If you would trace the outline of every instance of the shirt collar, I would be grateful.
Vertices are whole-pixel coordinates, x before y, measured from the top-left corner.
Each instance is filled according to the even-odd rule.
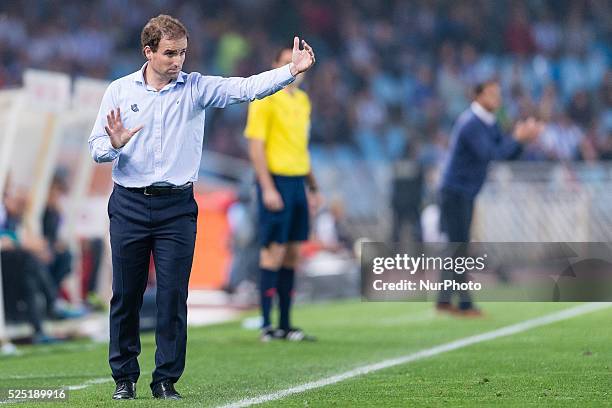
[[[474,114],[481,120],[488,125],[491,126],[495,124],[496,120],[495,114],[488,111],[477,102],[475,100],[471,105],[471,109]]]
[[[143,65],[139,71],[137,71],[133,74],[134,76],[134,80],[136,83],[140,83],[144,85],[146,84],[144,79],[144,75],[145,69],[148,63],[148,61],[143,64]],[[176,80],[170,83],[171,85],[173,82],[178,83],[184,83],[187,75],[184,71],[180,71],[178,76]]]

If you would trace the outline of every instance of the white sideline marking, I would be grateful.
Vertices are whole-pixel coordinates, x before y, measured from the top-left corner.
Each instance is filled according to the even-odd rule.
[[[589,303],[521,322],[491,331],[457,340],[400,357],[386,360],[380,362],[359,367],[336,375],[257,397],[245,399],[221,406],[218,408],[240,408],[273,401],[281,399],[291,395],[330,385],[359,376],[430,357],[479,343],[523,332],[531,329],[611,307],[612,303]]]
[[[64,388],[68,390],[80,390],[88,387],[92,385],[104,383],[109,382],[114,382],[114,379],[109,377],[102,377],[104,378],[99,378],[88,380],[82,384],[63,387]]]

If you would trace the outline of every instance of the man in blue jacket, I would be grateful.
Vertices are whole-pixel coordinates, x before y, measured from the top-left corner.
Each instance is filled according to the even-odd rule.
[[[443,170],[440,192],[441,228],[447,234],[449,242],[466,243],[470,241],[470,230],[474,201],[486,178],[489,162],[496,160],[510,160],[518,158],[522,152],[523,145],[535,139],[542,130],[542,124],[533,118],[517,122],[511,137],[504,135],[497,123],[495,113],[500,107],[502,102],[500,85],[493,79],[477,85],[474,90],[474,100],[469,108],[458,118],[451,135],[451,142],[449,154]],[[440,291],[437,309],[469,316],[479,316],[480,312],[473,304],[470,293],[466,291],[459,291],[459,304],[458,308],[451,305],[452,291]],[[453,270],[442,271],[442,280],[450,279],[459,282],[465,282],[465,274],[456,274]]]

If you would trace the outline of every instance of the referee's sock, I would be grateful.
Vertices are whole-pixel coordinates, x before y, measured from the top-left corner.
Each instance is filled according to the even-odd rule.
[[[290,323],[290,310],[292,302],[293,293],[295,276],[295,272],[294,268],[282,267],[279,271],[277,290],[278,288],[280,316],[279,328],[287,331],[291,328]]]
[[[273,300],[276,290],[278,275],[279,272],[264,268],[260,268],[260,293],[261,309],[263,321],[262,328],[265,328],[271,326],[271,321],[270,317]]]

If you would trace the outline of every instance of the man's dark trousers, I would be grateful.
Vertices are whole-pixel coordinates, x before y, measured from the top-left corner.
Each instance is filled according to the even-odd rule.
[[[165,195],[146,195],[142,192],[134,191],[115,185],[108,207],[111,241],[113,272],[112,295],[110,311],[110,330],[109,361],[115,381],[127,379],[136,382],[140,373],[137,358],[141,350],[139,335],[139,314],[147,281],[151,252],[155,263],[157,287],[156,301],[157,311],[155,368],[151,385],[166,380],[176,383],[184,370],[187,335],[187,307],[188,283],[192,264],[196,233],[197,209],[192,187]]]
[[[449,242],[458,243],[468,243],[470,240],[470,231],[472,220],[474,202],[473,198],[464,193],[443,189],[440,192],[440,221],[442,229],[447,234]],[[459,297],[459,307],[462,309],[468,309],[472,307],[472,300],[469,291],[458,291]],[[466,274],[457,274],[451,270],[444,270],[442,273],[442,280],[454,280],[459,283],[466,282]],[[452,291],[448,290],[441,290],[439,296],[438,303],[450,303],[452,295]],[[461,247],[455,256],[465,256],[465,247]]]

